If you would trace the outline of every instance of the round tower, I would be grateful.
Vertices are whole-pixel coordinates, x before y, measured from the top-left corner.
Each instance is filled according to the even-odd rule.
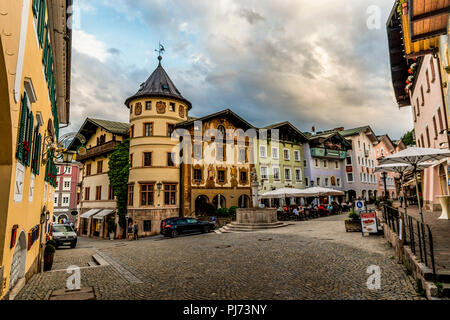
[[[160,221],[166,218],[179,216],[180,199],[180,167],[172,163],[171,152],[179,141],[172,141],[170,137],[176,124],[187,120],[189,111],[192,106],[190,102],[182,96],[161,65],[162,56],[158,56],[159,64],[146,82],[142,84],[138,92],[126,100],[125,105],[129,108],[130,116],[130,170],[128,190],[128,217],[134,222],[138,222],[139,234],[145,236],[159,233],[160,227]]]

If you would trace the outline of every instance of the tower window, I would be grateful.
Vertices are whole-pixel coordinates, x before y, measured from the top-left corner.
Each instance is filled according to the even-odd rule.
[[[169,103],[169,111],[174,112],[175,110],[175,103]]]
[[[151,101],[146,101],[145,105],[145,109],[147,110],[151,110]]]
[[[153,123],[145,123],[144,126],[144,136],[148,137],[153,136]]]
[[[175,131],[175,125],[171,124],[168,124],[167,127],[168,128],[167,131],[168,137],[171,137],[173,132]]]
[[[144,160],[143,158],[144,166],[145,167],[151,167],[152,163],[152,153],[150,152],[145,152],[144,155]]]

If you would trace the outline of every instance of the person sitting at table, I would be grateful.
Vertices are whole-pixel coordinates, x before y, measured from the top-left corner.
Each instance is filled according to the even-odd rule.
[[[297,207],[294,207],[293,212],[293,214],[297,217],[299,217],[299,211]]]
[[[330,203],[327,208],[327,210],[329,214],[333,214],[334,208],[332,204]]]

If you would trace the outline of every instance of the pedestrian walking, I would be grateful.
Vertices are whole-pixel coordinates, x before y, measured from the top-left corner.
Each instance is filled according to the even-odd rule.
[[[137,222],[136,222],[133,227],[134,235],[134,240],[138,240],[138,226]]]
[[[400,197],[399,195],[400,203],[400,207],[403,207],[404,198],[403,191],[400,191]]]

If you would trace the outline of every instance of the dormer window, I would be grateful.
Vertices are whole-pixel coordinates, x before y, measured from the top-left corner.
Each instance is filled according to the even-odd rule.
[[[162,89],[165,90],[169,90],[169,88],[168,84],[162,84]]]

